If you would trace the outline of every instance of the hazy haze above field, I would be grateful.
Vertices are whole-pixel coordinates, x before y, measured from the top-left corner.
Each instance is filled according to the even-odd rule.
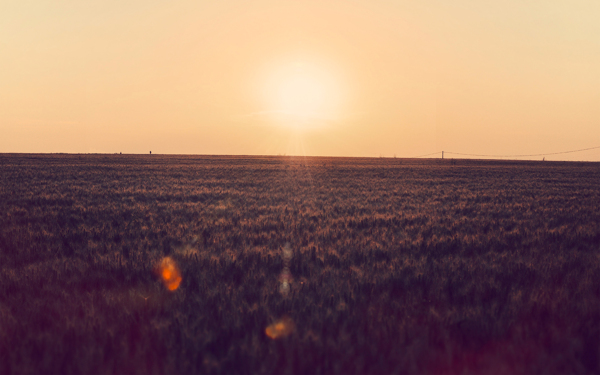
[[[443,150],[479,154],[526,154],[547,153],[600,146],[600,1],[505,1],[492,3],[472,0],[436,1],[333,1],[322,2],[240,1],[11,1],[0,3],[0,152],[84,152],[239,154],[273,154],[339,156],[415,156]],[[600,148],[580,153],[551,156],[549,160],[600,160]]]

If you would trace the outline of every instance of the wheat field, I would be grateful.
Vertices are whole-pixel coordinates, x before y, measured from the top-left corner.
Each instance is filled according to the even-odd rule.
[[[600,373],[600,167],[598,163],[359,158],[124,155],[59,155],[0,154],[0,374],[74,374],[335,373]],[[182,281],[167,288],[156,265],[168,258],[176,265]]]

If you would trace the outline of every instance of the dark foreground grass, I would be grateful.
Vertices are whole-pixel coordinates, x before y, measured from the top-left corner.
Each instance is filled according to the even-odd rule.
[[[90,155],[0,155],[0,373],[600,373],[600,164],[594,163],[445,161],[437,160],[225,157]],[[169,293],[151,271],[164,255],[177,260],[184,280],[178,290]],[[294,254],[289,265],[293,280],[288,295],[279,293],[279,275],[284,265],[281,249],[289,241]],[[286,315],[296,324],[294,333],[274,341],[264,333],[267,326]]]

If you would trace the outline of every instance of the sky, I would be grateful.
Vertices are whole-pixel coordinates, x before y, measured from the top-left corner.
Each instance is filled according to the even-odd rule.
[[[600,2],[589,0],[537,1],[427,0],[311,1],[257,0],[253,1],[53,0],[1,0],[0,11],[0,152],[131,153],[175,154],[413,157],[445,151],[447,157],[469,157],[450,153],[486,155],[546,154],[597,147],[588,151],[545,156],[546,160],[600,160]],[[514,159],[543,159],[537,156]]]

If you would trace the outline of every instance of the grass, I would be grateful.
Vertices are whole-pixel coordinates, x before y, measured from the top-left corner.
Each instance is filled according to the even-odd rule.
[[[0,373],[570,373],[600,373],[600,167],[597,163],[417,160],[395,159],[125,155],[49,155],[3,154],[0,163]],[[152,270],[166,255],[177,261],[183,279],[178,289],[170,293]],[[287,295],[279,292],[280,274],[287,264],[281,253],[286,241],[294,252],[288,267],[293,278]],[[281,319],[293,323],[294,331],[286,337],[271,339],[264,330]]]

